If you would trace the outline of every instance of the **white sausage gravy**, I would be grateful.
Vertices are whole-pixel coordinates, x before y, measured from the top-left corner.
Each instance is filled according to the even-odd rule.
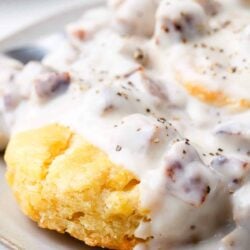
[[[107,153],[112,161],[132,171],[140,181],[141,205],[150,211],[150,220],[141,223],[135,233],[136,237],[145,241],[134,248],[138,250],[198,249],[239,250],[248,250],[250,246],[250,183],[249,179],[250,163],[250,0],[110,0],[107,7],[101,7],[87,11],[80,20],[66,27],[67,38],[45,57],[41,63],[31,62],[25,65],[2,56],[0,62],[0,145],[4,148],[11,134],[23,130],[54,122],[65,124],[81,134],[92,143]]]

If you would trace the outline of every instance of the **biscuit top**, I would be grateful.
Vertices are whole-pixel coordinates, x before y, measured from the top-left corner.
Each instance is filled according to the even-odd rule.
[[[0,60],[0,92],[1,96],[0,111],[0,139],[3,147],[10,133],[55,122],[69,126],[82,135],[90,142],[107,153],[112,161],[123,166],[134,173],[140,180],[141,204],[151,210],[151,221],[141,223],[136,232],[137,238],[150,239],[147,243],[136,246],[136,250],[147,249],[189,249],[242,249],[249,244],[250,215],[249,184],[248,179],[250,164],[250,31],[250,3],[242,0],[110,0],[107,7],[88,10],[80,20],[67,26],[67,39],[56,46],[41,63],[31,62],[24,66],[3,56]]]

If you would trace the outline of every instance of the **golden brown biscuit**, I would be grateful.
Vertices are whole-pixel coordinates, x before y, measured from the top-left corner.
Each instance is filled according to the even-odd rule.
[[[66,127],[58,125],[50,125],[45,127],[18,134],[12,137],[6,151],[5,157],[8,167],[6,177],[23,212],[33,220],[37,222],[40,227],[55,230],[61,233],[67,233],[91,246],[99,246],[114,249],[131,249],[140,240],[133,235],[140,221],[146,218],[146,211],[140,208],[138,185],[139,181],[132,173],[119,166],[113,164],[103,152],[87,142],[80,136],[73,133]]]

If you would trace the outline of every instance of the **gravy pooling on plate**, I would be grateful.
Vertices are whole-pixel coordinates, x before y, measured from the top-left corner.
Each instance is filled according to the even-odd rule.
[[[1,96],[0,113],[0,135],[2,149],[6,144],[10,134],[49,123],[58,122],[69,126],[105,152],[112,161],[133,172],[140,180],[141,204],[150,211],[150,221],[142,222],[136,231],[136,236],[147,241],[136,246],[135,250],[148,249],[248,249],[250,242],[250,191],[249,187],[250,149],[250,7],[249,1],[237,0],[109,0],[109,7],[90,10],[78,21],[67,26],[68,39],[57,46],[41,63],[31,62],[25,65],[4,57],[0,58],[0,92]]]

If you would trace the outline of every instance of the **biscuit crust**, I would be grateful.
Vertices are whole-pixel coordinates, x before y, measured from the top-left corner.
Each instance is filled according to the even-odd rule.
[[[139,181],[132,173],[120,166],[116,165],[109,160],[106,154],[86,141],[80,136],[73,133],[69,128],[56,124],[16,134],[12,137],[5,153],[5,159],[8,167],[6,177],[23,212],[33,220],[37,222],[40,227],[55,230],[61,233],[67,233],[91,246],[99,246],[114,249],[132,249],[137,243],[143,241],[134,236],[135,231],[141,221],[146,219],[148,212],[140,207],[139,191],[138,187]]]

